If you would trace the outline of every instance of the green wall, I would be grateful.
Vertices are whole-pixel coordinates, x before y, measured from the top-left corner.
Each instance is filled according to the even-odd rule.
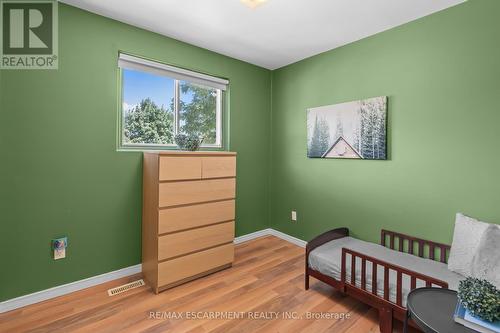
[[[271,103],[270,71],[196,47],[65,5],[59,4],[59,70],[0,71],[0,140],[1,162],[0,182],[1,248],[0,301],[77,280],[140,263],[141,249],[142,154],[138,152],[116,152],[118,91],[117,55],[120,50],[224,77],[230,78],[230,149],[238,152],[237,236],[267,227],[268,209],[268,169],[270,130],[269,123]],[[69,236],[68,259],[56,261],[51,260],[50,239],[63,235]]]
[[[459,211],[492,222],[500,223],[500,106],[500,45],[498,41],[500,0],[470,0],[463,4],[343,47],[304,60],[273,72],[272,146],[270,223],[273,228],[306,240],[325,230],[347,225],[354,235],[370,241],[378,241],[381,228],[409,233],[444,242],[451,242],[455,213]],[[383,95],[389,96],[389,161],[334,160],[307,159],[306,154],[306,108],[331,104]],[[291,209],[298,209],[298,223],[290,222]]]

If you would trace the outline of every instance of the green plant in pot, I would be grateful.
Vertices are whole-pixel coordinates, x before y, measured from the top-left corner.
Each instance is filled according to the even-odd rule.
[[[464,307],[474,316],[492,322],[500,320],[500,292],[496,287],[486,280],[469,277],[464,280],[460,281],[458,289],[458,298],[462,305]]]
[[[194,151],[198,150],[200,146],[203,141],[203,139],[196,135],[192,134],[189,135],[185,134],[177,134],[174,138],[175,142],[179,148],[179,149],[187,151]]]

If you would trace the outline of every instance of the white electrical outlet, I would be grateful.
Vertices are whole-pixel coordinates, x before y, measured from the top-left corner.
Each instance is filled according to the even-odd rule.
[[[291,220],[293,221],[297,221],[297,212],[294,210],[292,210],[291,213]]]

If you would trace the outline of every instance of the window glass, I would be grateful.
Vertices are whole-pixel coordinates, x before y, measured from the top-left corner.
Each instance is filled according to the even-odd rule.
[[[179,129],[181,133],[188,134],[193,134],[203,138],[203,144],[216,144],[217,138],[216,130],[218,117],[217,106],[218,93],[217,89],[189,83],[181,80],[179,83],[180,95],[179,116]]]
[[[123,144],[174,144],[174,90],[175,80],[165,77],[128,69],[124,69],[122,73],[123,90],[122,111],[123,122],[122,127],[123,132],[122,140]]]

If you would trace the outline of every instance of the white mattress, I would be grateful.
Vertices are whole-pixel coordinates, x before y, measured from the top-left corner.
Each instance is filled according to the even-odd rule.
[[[449,286],[449,289],[456,290],[460,281],[466,277],[448,270],[447,265],[437,261],[421,258],[417,256],[392,250],[377,244],[367,242],[350,237],[345,237],[328,242],[310,252],[309,257],[309,267],[324,274],[340,281],[341,277],[341,249],[344,247],[413,271],[447,282]],[[396,283],[397,275],[395,271],[390,270],[389,277],[389,300],[396,303]],[[377,265],[377,294],[383,298],[384,274],[383,267]],[[407,296],[410,290],[411,282],[409,275],[403,274],[402,292],[403,306],[405,306]],[[372,276],[372,262],[366,261],[366,289],[371,291]],[[355,281],[357,286],[361,286],[361,258],[356,258],[356,276]],[[351,256],[347,253],[346,268],[346,279],[350,282],[351,262]],[[425,282],[417,279],[417,287],[425,287]]]

